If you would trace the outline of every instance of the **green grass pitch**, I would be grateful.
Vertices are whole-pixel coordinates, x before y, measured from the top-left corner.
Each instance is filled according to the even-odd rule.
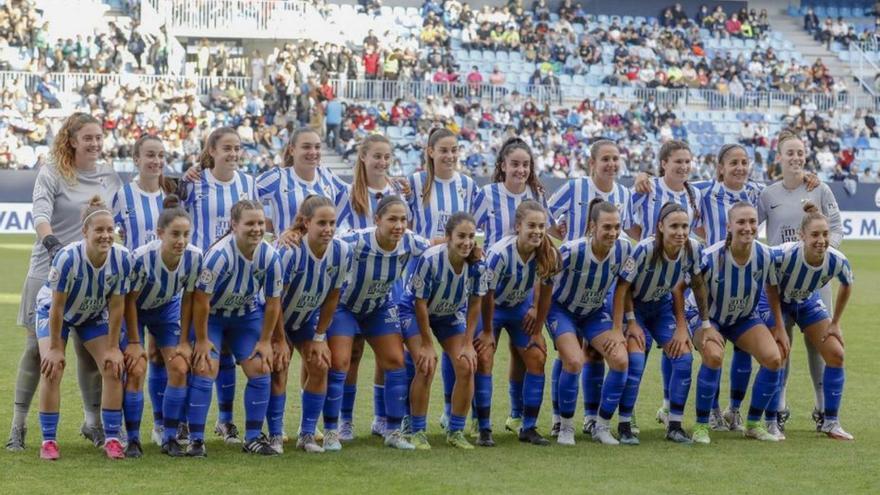
[[[433,388],[429,426],[432,452],[399,452],[385,448],[368,432],[372,411],[372,357],[369,351],[362,362],[355,418],[358,439],[340,453],[309,456],[288,445],[286,455],[267,459],[246,455],[209,435],[207,459],[168,459],[152,444],[145,445],[145,458],[112,463],[77,434],[82,418],[73,351],[68,349],[68,368],[63,386],[62,414],[59,431],[62,459],[52,464],[38,460],[39,431],[36,400],[29,419],[28,449],[23,453],[0,452],[0,493],[248,493],[615,493],[880,493],[880,427],[876,421],[880,406],[878,380],[880,366],[871,353],[880,347],[877,321],[880,262],[877,242],[847,242],[843,247],[853,264],[857,285],[843,324],[847,346],[847,383],[841,422],[857,439],[851,443],[837,442],[815,434],[810,416],[813,400],[802,337],[797,334],[793,347],[793,366],[789,396],[792,413],[785,442],[771,445],[746,440],[734,433],[713,433],[711,446],[679,446],[663,441],[661,426],[652,420],[660,401],[659,352],[652,352],[636,413],[643,433],[641,447],[603,447],[578,434],[576,447],[535,447],[521,444],[502,427],[508,409],[506,341],[501,343],[496,363],[493,419],[498,447],[465,452],[447,447],[437,422],[442,404],[439,372]],[[28,236],[0,236],[0,331],[0,428],[5,436],[11,415],[16,370],[25,335],[15,324],[21,286],[26,272],[32,239]],[[299,365],[298,356],[292,365],[287,413],[287,431],[295,433],[300,415],[296,376]],[[550,421],[549,376],[539,426],[546,434]],[[245,380],[239,379],[235,420],[243,426],[242,394]],[[146,441],[153,422],[148,398],[142,429]],[[693,423],[693,389],[687,407],[686,428]],[[722,406],[728,393],[726,364],[722,390]]]

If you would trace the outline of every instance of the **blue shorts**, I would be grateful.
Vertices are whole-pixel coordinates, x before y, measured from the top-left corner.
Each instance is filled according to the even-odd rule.
[[[81,341],[86,342],[96,338],[108,335],[109,331],[108,321],[103,319],[90,320],[78,325],[72,325],[66,322],[62,322],[62,329],[61,333],[62,339],[66,342],[71,330],[75,331],[79,334]],[[37,311],[35,315],[35,324],[37,340],[50,337],[49,320],[49,314],[42,311]]]
[[[462,335],[466,332],[466,318],[463,310],[452,315],[436,316],[438,317],[430,316],[429,321],[430,326],[433,333],[440,343],[451,337]],[[404,340],[414,337],[420,333],[416,317],[410,309],[401,307],[400,310],[400,323]]]
[[[180,300],[178,299],[158,308],[147,310],[138,310],[138,328],[140,340],[144,342],[144,329],[146,328],[156,342],[158,348],[170,347],[174,347],[179,344],[181,332],[180,319]]]
[[[554,301],[551,307],[547,318],[550,335],[554,340],[567,333],[573,333],[578,337],[590,342],[599,335],[613,328],[612,316],[605,307],[595,310],[586,316],[577,316]]]
[[[320,310],[316,309],[312,313],[298,328],[289,327],[285,325],[285,334],[289,342],[293,344],[298,344],[312,340],[315,334],[320,314]]]
[[[368,313],[356,314],[342,304],[338,305],[328,332],[329,337],[353,337],[360,334],[367,338],[377,337],[390,334],[401,334],[400,323],[397,306],[389,300],[380,307]]]
[[[781,302],[780,308],[784,318],[788,321],[794,322],[802,331],[806,328],[816,323],[825,319],[830,319],[830,315],[818,291],[814,291],[811,296],[802,302]],[[757,312],[761,315],[765,315],[764,320],[769,327],[773,327],[775,322],[773,316],[765,297],[758,302]]]
[[[532,297],[530,296],[518,305],[506,307],[496,305],[494,309],[493,318],[493,331],[497,343],[502,328],[507,332],[512,344],[518,348],[524,349],[528,347],[531,339],[524,329],[523,322],[526,314],[532,305]],[[482,316],[478,321],[475,337],[479,335],[483,328]]]
[[[739,319],[729,325],[722,325],[715,320],[711,320],[712,325],[717,329],[725,339],[734,343],[744,334],[753,327],[760,325],[766,325],[764,318],[761,317],[757,309],[749,315]]]
[[[638,325],[646,332],[646,348],[651,346],[647,338],[649,335],[656,342],[658,346],[662,347],[671,340],[675,331],[676,327],[675,317],[673,311],[672,300],[671,296],[658,301],[646,302],[634,301],[634,311]]]
[[[261,336],[264,317],[263,311],[259,310],[240,316],[232,316],[208,315],[208,338],[215,348],[211,354],[212,359],[219,359],[219,353],[221,349],[228,349],[234,356],[238,363],[249,358]],[[191,341],[195,341],[194,332],[190,337]]]

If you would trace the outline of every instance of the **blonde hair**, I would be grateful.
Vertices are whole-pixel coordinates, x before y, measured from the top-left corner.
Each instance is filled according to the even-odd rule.
[[[69,116],[64,122],[58,132],[52,144],[50,155],[60,176],[70,185],[74,185],[78,183],[75,164],[75,150],[71,143],[75,140],[75,136],[85,125],[94,124],[101,126],[101,122],[96,118],[87,113],[77,112]]]
[[[797,140],[803,142],[799,135],[789,129],[785,129],[780,132],[777,138],[776,148],[777,154],[781,154],[783,144],[788,141],[793,140]]]
[[[805,214],[802,219],[800,229],[802,233],[806,232],[806,228],[812,221],[817,220],[827,221],[826,215],[822,214],[817,205],[808,201],[803,204],[803,210]]]
[[[368,189],[366,173],[366,165],[364,157],[372,145],[376,143],[384,143],[390,146],[390,142],[385,136],[378,134],[370,134],[364,138],[358,146],[357,160],[354,169],[351,194],[351,202],[353,210],[360,215],[366,215],[369,211],[369,206]]]
[[[106,214],[112,217],[112,213],[100,195],[93,195],[90,199],[86,206],[81,213],[81,220],[84,227],[88,227],[93,217],[97,215]]]

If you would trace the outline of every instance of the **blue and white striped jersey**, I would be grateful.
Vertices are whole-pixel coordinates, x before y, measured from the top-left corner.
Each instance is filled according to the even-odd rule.
[[[104,264],[99,267],[93,266],[86,254],[85,241],[76,241],[63,248],[55,257],[50,268],[47,282],[37,294],[36,305],[39,312],[49,312],[54,291],[63,292],[67,294],[63,317],[64,321],[71,325],[79,325],[92,320],[106,320],[108,316],[108,303],[111,295],[126,295],[130,289],[131,259],[129,251],[121,245],[114,244],[108,253]]]
[[[687,211],[691,221],[691,230],[700,225],[700,215],[693,207],[686,189],[679,192],[673,191],[667,187],[662,177],[652,179],[653,187],[650,194],[634,193],[632,197],[632,215],[633,223],[640,225],[642,230],[641,235],[643,239],[654,235],[660,212],[664,204],[671,202],[679,204]],[[693,204],[698,207],[701,203],[701,194],[697,188],[690,186],[690,190],[693,194]]]
[[[617,239],[614,245],[603,260],[597,260],[593,252],[590,238],[581,238],[563,244],[560,248],[561,258],[561,271],[554,279],[553,297],[556,302],[573,314],[579,316],[586,316],[604,306],[609,291],[615,284],[618,276],[633,250],[632,245],[624,239]]]
[[[124,246],[131,251],[152,241],[157,239],[157,225],[158,219],[163,209],[164,193],[160,188],[157,192],[151,193],[145,192],[134,182],[130,182],[122,187],[115,195],[112,202],[112,209],[116,225],[124,234]]]
[[[233,235],[228,235],[219,240],[204,256],[203,267],[195,288],[211,296],[211,314],[227,317],[232,316],[241,316],[262,309],[266,298],[280,297],[283,291],[283,276],[278,255],[274,248],[263,240],[254,252],[252,260],[246,259],[239,249]]]
[[[192,243],[206,252],[214,241],[227,233],[231,225],[231,208],[237,202],[244,199],[257,200],[254,178],[240,171],[236,171],[232,180],[228,182],[218,181],[209,170],[202,170],[199,182],[185,182],[185,197],[184,206],[192,217],[193,223]]]
[[[140,291],[137,303],[139,309],[147,310],[158,308],[181,298],[183,292],[193,292],[202,268],[202,251],[191,244],[187,246],[176,268],[170,270],[161,259],[161,240],[155,240],[135,250],[132,255],[133,265],[131,280],[131,292]]]
[[[757,209],[761,191],[765,186],[755,182],[747,182],[742,190],[736,191],[728,189],[722,182],[713,180],[695,183],[694,187],[701,192],[700,212],[701,218],[700,222],[706,232],[706,243],[710,246],[720,241],[726,240],[727,230],[727,213],[734,204],[744,202],[751,204]]]
[[[313,181],[307,181],[298,177],[292,167],[275,167],[263,173],[256,179],[257,195],[263,203],[269,207],[271,219],[276,233],[280,233],[292,225],[300,204],[310,195],[317,195],[326,197],[333,200],[338,212],[347,194],[347,190],[340,191],[331,179],[326,175],[319,172]]]
[[[485,266],[482,261],[472,264],[464,263],[460,274],[455,272],[449,260],[448,244],[439,244],[428,249],[417,259],[415,268],[409,278],[401,305],[413,309],[416,299],[423,299],[427,301],[429,315],[433,317],[441,317],[455,314],[466,307],[469,297],[486,295]]]
[[[734,259],[729,248],[725,247],[726,241],[721,241],[703,250],[701,269],[708,287],[710,310],[710,318],[721,325],[731,325],[738,320],[749,316],[755,309],[765,284],[777,285],[776,275],[771,248],[759,242],[753,244],[749,261],[743,266],[738,265]]]
[[[630,256],[625,262],[619,276],[633,285],[633,302],[650,302],[662,300],[668,296],[677,283],[684,279],[686,274],[699,274],[702,254],[701,244],[693,238],[688,239],[690,251],[687,246],[683,246],[675,260],[669,260],[663,252],[659,254],[657,262],[653,264],[655,238],[651,236],[638,243]]]
[[[533,291],[537,275],[537,258],[533,252],[528,260],[522,259],[517,248],[517,235],[508,235],[492,245],[486,255],[486,269],[487,289],[495,292],[494,297],[495,305],[501,307],[512,307],[517,306],[527,299]]]
[[[341,288],[347,275],[351,259],[350,246],[339,239],[333,239],[326,249],[322,258],[317,258],[310,248],[307,239],[302,239],[299,246],[287,247],[280,247],[279,254],[285,289],[282,299],[283,318],[285,328],[298,329],[306,322],[316,309],[322,305],[331,290]]]
[[[338,219],[338,230],[343,232],[351,230],[359,230],[374,226],[374,213],[378,204],[384,197],[394,195],[404,197],[403,193],[396,186],[395,182],[389,180],[386,186],[383,190],[379,190],[368,188],[368,212],[361,214],[357,213],[354,209],[351,198],[351,188],[348,189],[345,202],[342,206]]]
[[[516,210],[520,203],[529,199],[537,201],[547,208],[546,200],[543,195],[536,195],[530,187],[526,187],[525,192],[518,194],[511,193],[501,182],[486,184],[478,191],[473,208],[473,212],[478,228],[484,232],[484,246],[491,246],[507,235],[513,233],[515,229],[515,216]],[[552,223],[552,219],[548,221],[548,226]]]
[[[826,252],[825,258],[821,266],[815,267],[807,263],[804,257],[804,247],[802,242],[788,242],[773,248],[775,266],[781,300],[786,303],[802,302],[810,297],[813,292],[827,284],[832,278],[836,278],[844,285],[851,285],[854,280],[852,269],[846,257],[836,249],[829,247]]]
[[[379,246],[375,233],[376,227],[348,232],[340,238],[350,246],[352,253],[351,267],[343,287],[340,302],[355,314],[368,313],[380,307],[388,300],[392,287],[403,274],[406,266],[412,257],[417,257],[430,247],[429,241],[407,230],[393,251],[386,251]]]
[[[445,237],[445,225],[451,215],[457,212],[472,212],[478,188],[475,182],[469,177],[457,172],[448,181],[435,177],[428,205],[424,203],[422,192],[427,176],[427,172],[421,172],[410,177],[409,181],[412,193],[408,201],[413,225],[412,230],[417,234],[428,239],[439,237]]]
[[[569,179],[559,190],[553,194],[549,201],[549,210],[552,217],[558,222],[564,221],[567,225],[566,242],[587,236],[588,208],[591,201],[597,196],[612,203],[617,207],[620,214],[622,228],[627,229],[632,226],[633,218],[631,191],[621,184],[615,184],[612,191],[606,193],[598,188],[590,177]]]

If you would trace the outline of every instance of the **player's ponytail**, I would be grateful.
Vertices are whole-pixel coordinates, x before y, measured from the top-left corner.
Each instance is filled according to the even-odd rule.
[[[812,221],[817,220],[827,221],[826,216],[821,213],[817,205],[809,201],[804,202],[802,207],[805,214],[802,219],[800,229],[802,233],[805,233],[807,228]]]
[[[300,238],[304,238],[308,232],[304,222],[313,218],[317,210],[322,207],[328,207],[335,208],[333,202],[327,197],[316,195],[308,195],[300,205],[293,223],[288,229],[289,232],[293,232],[299,234]]]
[[[182,207],[180,198],[174,194],[168,194],[163,201],[163,210],[158,219],[157,224],[157,228],[161,230],[165,229],[169,225],[176,219],[182,217],[190,221],[191,221],[191,218],[187,211]]]
[[[435,175],[435,169],[434,160],[429,152],[433,153],[436,145],[441,139],[449,137],[456,137],[456,134],[444,127],[439,127],[432,129],[429,133],[424,158],[424,167],[426,171],[426,178],[421,191],[422,195],[423,204],[427,206],[430,202],[430,198],[432,193]]]
[[[554,276],[561,268],[561,257],[557,249],[546,233],[542,238],[541,245],[536,248],[537,273],[540,278],[545,279]],[[548,213],[541,204],[533,200],[524,200],[517,208],[515,214],[515,224],[519,226],[529,212],[541,212],[544,216],[545,220],[549,218]]]
[[[470,223],[476,227],[476,221],[470,213],[464,212],[457,212],[450,216],[446,223],[444,232],[447,238],[447,241],[450,240],[455,229],[459,225],[465,222]],[[483,256],[482,250],[475,242],[473,248],[465,260],[469,264],[475,263],[481,260]]]

